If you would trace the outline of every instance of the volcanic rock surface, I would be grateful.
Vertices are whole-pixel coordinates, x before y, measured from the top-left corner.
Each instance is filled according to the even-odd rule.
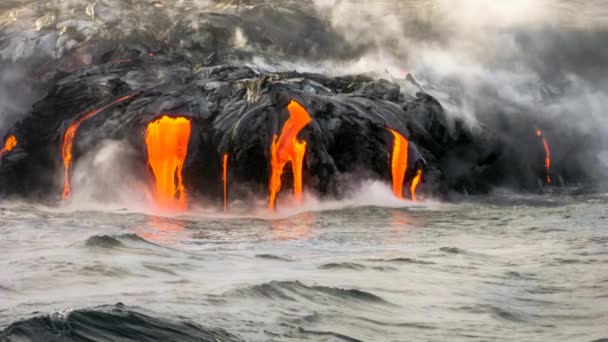
[[[366,178],[391,181],[391,156],[394,143],[390,128],[409,140],[405,188],[421,169],[423,192],[441,194],[452,192],[485,192],[501,181],[497,162],[503,149],[493,134],[482,127],[470,128],[462,122],[448,117],[439,102],[421,89],[411,75],[397,83],[372,75],[337,76],[290,71],[276,62],[331,58],[335,61],[362,53],[363,48],[346,42],[332,30],[330,25],[314,15],[311,3],[298,1],[239,2],[237,6],[214,2],[204,9],[183,13],[177,21],[159,2],[139,9],[145,2],[121,2],[120,20],[112,9],[112,1],[101,1],[89,7],[72,9],[71,13],[82,13],[82,20],[62,21],[62,12],[54,12],[43,5],[30,5],[21,9],[37,19],[28,39],[38,42],[28,52],[22,49],[23,22],[2,27],[3,66],[27,66],[29,78],[44,94],[28,114],[7,131],[5,138],[13,134],[20,141],[13,151],[0,157],[0,195],[42,199],[58,199],[64,186],[65,150],[66,129],[78,122],[70,155],[73,163],[107,139],[127,142],[134,150],[132,173],[138,177],[152,181],[147,159],[145,137],[147,124],[163,116],[188,118],[192,127],[182,174],[189,196],[213,199],[222,198],[223,157],[227,154],[228,176],[232,198],[245,198],[253,194],[267,194],[271,167],[271,144],[291,116],[286,106],[293,100],[305,108],[312,120],[296,136],[307,143],[303,172],[304,188],[319,195],[340,197]],[[282,186],[289,189],[293,175],[286,169]],[[264,57],[265,64],[254,63]],[[38,53],[36,49],[53,53]]]

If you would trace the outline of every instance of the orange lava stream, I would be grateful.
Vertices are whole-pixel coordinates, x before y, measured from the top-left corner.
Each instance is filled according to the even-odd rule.
[[[289,161],[292,167],[294,179],[294,197],[297,203],[302,200],[302,169],[307,143],[297,139],[298,133],[311,122],[310,115],[304,107],[292,99],[288,106],[290,117],[283,127],[280,137],[274,135],[271,147],[271,166],[272,172],[269,183],[269,209],[275,209],[276,203],[276,198],[281,188],[281,177],[285,166]]]
[[[161,209],[170,210],[185,210],[187,207],[187,196],[185,187],[183,183],[182,171],[185,160],[187,156],[188,147],[191,131],[191,124],[190,119],[182,117],[173,118],[168,116],[163,117],[149,124],[146,131],[145,140],[148,152],[148,162],[152,170],[155,180],[155,198],[157,206]]]
[[[537,136],[542,138],[543,144],[545,151],[546,156],[545,161],[545,167],[547,172],[546,181],[547,179],[547,184],[551,184],[550,168],[551,166],[551,154],[550,149],[548,143],[546,139],[543,135],[541,130],[536,129]]]
[[[417,201],[416,195],[416,191],[421,181],[422,177],[423,174],[421,169],[419,169],[416,175],[412,181],[410,188],[411,198],[413,202]]]
[[[109,64],[115,64],[130,63],[131,61],[131,59],[121,59],[117,60],[114,60],[109,62]]]
[[[6,153],[7,153],[11,151],[16,147],[18,142],[15,136],[13,134],[6,139],[4,147],[0,150],[0,157]]]
[[[223,157],[223,177],[222,175],[223,187],[224,210],[226,213],[227,209],[227,195],[228,167],[228,161],[229,155],[227,152]]]
[[[394,142],[392,156],[392,161],[391,165],[392,169],[393,191],[396,197],[403,199],[403,185],[408,165],[408,149],[409,143],[407,139],[397,132],[391,129],[387,129],[394,135]]]
[[[73,142],[78,129],[83,122],[101,112],[114,105],[122,102],[135,96],[132,94],[120,98],[109,104],[97,109],[92,110],[72,123],[64,133],[62,141],[62,148],[61,148],[64,167],[64,189],[62,193],[62,199],[65,200],[69,199],[71,192],[69,178],[69,171],[71,166]]]

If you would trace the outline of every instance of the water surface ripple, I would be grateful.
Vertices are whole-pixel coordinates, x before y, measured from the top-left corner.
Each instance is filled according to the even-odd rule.
[[[66,212],[29,206],[0,206],[0,340],[5,341],[103,341],[126,340],[151,341],[398,341],[409,340],[496,341],[593,341],[608,337],[608,195],[579,195],[575,196],[495,196],[458,204],[432,204],[406,208],[362,207],[306,212],[283,218],[261,218],[190,216],[168,218],[123,212]]]

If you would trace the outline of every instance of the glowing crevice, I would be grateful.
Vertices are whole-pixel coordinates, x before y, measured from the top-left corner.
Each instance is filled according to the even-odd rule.
[[[63,136],[61,150],[64,167],[64,188],[62,194],[62,199],[65,200],[69,199],[71,192],[69,174],[73,156],[72,155],[73,144],[75,137],[80,125],[85,121],[112,106],[125,101],[133,97],[134,93],[120,98],[102,107],[90,111],[75,121],[68,127]]]
[[[274,135],[271,147],[271,173],[269,184],[269,209],[275,209],[276,205],[276,198],[281,189],[281,178],[284,168],[289,161],[292,168],[294,180],[294,198],[296,202],[300,202],[302,198],[303,185],[302,180],[302,173],[303,163],[307,145],[306,141],[298,140],[297,136],[301,130],[311,122],[311,117],[305,108],[297,102],[292,100],[287,107],[291,117],[286,122],[279,137]]]
[[[183,180],[182,170],[188,153],[188,146],[191,133],[191,124],[190,119],[179,117],[173,118],[168,116],[164,116],[159,119],[150,123],[147,128],[146,133],[145,140],[148,152],[148,163],[152,171],[155,181],[155,190],[154,194],[157,207],[163,210],[183,210],[187,209],[187,195]]]

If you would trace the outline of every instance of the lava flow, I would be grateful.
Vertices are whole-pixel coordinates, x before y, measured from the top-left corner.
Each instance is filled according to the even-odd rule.
[[[120,98],[100,108],[90,111],[78,119],[70,125],[63,135],[61,152],[62,150],[62,157],[64,165],[64,189],[62,195],[62,200],[66,200],[70,197],[71,189],[70,191],[69,172],[72,160],[72,154],[73,142],[78,129],[83,122],[101,112],[114,105],[129,99],[135,95],[131,94]]]
[[[411,196],[412,201],[417,201],[416,195],[416,191],[421,181],[422,177],[423,174],[421,169],[419,169],[416,175],[412,181],[410,188]]]
[[[546,139],[543,135],[541,130],[537,129],[536,132],[537,136],[542,138],[542,140],[544,147],[546,156],[545,161],[545,166],[547,173],[546,179],[547,183],[547,184],[551,184],[550,168],[551,166],[551,154],[550,149],[548,143]]]
[[[300,202],[302,198],[302,169],[307,143],[302,140],[298,140],[297,136],[302,129],[311,122],[310,115],[304,107],[292,99],[288,106],[290,117],[283,127],[280,137],[274,135],[271,147],[271,165],[272,173],[269,183],[269,209],[275,209],[276,201],[276,197],[281,188],[281,177],[285,166],[287,162],[291,162],[294,180],[294,197],[296,202]]]
[[[185,210],[187,207],[187,196],[185,187],[183,183],[182,171],[187,155],[189,142],[191,131],[191,124],[190,119],[179,117],[174,118],[167,116],[163,117],[149,124],[146,131],[145,140],[148,152],[148,163],[152,170],[155,180],[155,200],[158,207],[165,210]]]
[[[408,149],[409,143],[407,139],[397,132],[391,129],[387,129],[394,135],[394,141],[391,166],[392,168],[393,192],[398,198],[403,199],[403,185],[408,165]]]
[[[18,142],[15,136],[13,135],[12,135],[7,138],[7,139],[4,146],[0,151],[0,157],[1,157],[6,153],[11,151],[16,147]]]
[[[227,211],[227,183],[228,177],[227,179],[228,171],[228,164],[229,154],[227,153],[223,155],[223,171],[222,175],[223,187],[224,211]]]

